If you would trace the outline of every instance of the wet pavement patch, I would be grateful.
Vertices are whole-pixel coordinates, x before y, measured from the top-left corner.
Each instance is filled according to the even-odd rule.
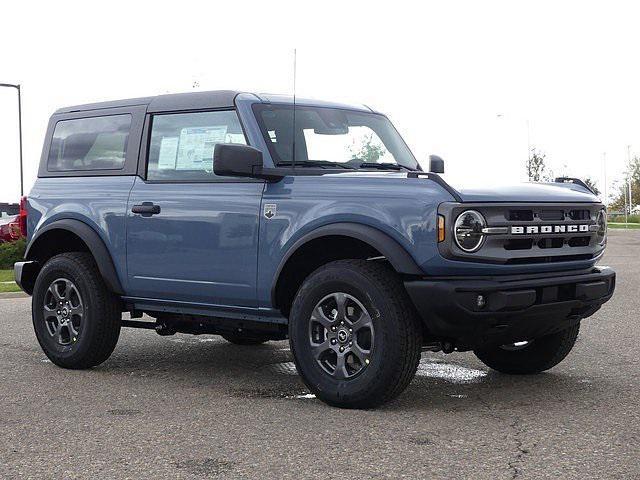
[[[195,460],[186,460],[173,463],[177,469],[182,470],[191,474],[206,477],[210,477],[220,475],[228,472],[232,470],[234,466],[234,462],[211,458],[205,458],[207,459]]]
[[[483,378],[487,376],[487,372],[482,370],[466,367],[452,363],[448,363],[435,359],[422,359],[419,365],[416,375],[420,377],[427,377],[441,379],[456,384],[464,384],[481,382]]]
[[[435,444],[435,442],[431,439],[425,436],[414,436],[409,439],[409,443],[420,446],[430,446]]]
[[[438,378],[456,384],[464,384],[480,382],[487,375],[487,371],[462,366],[452,363],[448,363],[438,359],[422,359],[417,369],[416,376],[423,377]],[[287,375],[298,375],[294,362],[283,362],[267,365],[265,368],[272,372]]]
[[[244,388],[236,389],[229,392],[232,396],[242,398],[290,398],[305,398],[304,395],[309,395],[308,391],[296,386],[292,388],[291,386],[288,387],[284,386],[280,388],[270,387]]]
[[[305,393],[303,394],[296,395],[292,396],[288,396],[284,398],[297,399],[314,399],[317,397],[313,394],[309,393]]]
[[[111,409],[113,410],[108,410],[107,414],[108,413],[115,416],[133,416],[138,415],[142,413],[140,410],[132,409]]]

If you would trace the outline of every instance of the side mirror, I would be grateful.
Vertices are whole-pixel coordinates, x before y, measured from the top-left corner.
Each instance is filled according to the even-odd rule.
[[[214,173],[219,176],[231,176],[244,177],[263,178],[260,174],[263,166],[262,152],[254,147],[238,144],[231,144],[219,143],[215,145],[213,156],[213,165]]]
[[[429,158],[429,172],[433,173],[437,173],[441,174],[444,173],[444,160],[440,157],[436,155],[430,155]]]

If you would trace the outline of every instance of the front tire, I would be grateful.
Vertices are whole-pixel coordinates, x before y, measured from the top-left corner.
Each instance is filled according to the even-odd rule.
[[[121,311],[118,298],[108,290],[91,255],[82,251],[57,255],[47,261],[38,275],[35,283],[32,300],[32,319],[37,339],[44,352],[53,363],[63,368],[76,369],[85,369],[98,365],[106,360],[113,351],[118,341],[121,324]]]
[[[489,347],[475,350],[475,355],[487,366],[502,373],[511,374],[536,374],[552,368],[559,363],[569,354],[575,343],[579,332],[580,325],[579,323],[571,327],[549,335],[535,339],[522,346],[515,344]]]
[[[330,263],[318,269],[307,278],[298,292],[292,307],[289,324],[290,345],[298,371],[308,388],[321,400],[333,406],[348,408],[373,408],[396,397],[408,386],[416,372],[421,352],[421,327],[398,275],[386,265],[360,260],[343,260]]]

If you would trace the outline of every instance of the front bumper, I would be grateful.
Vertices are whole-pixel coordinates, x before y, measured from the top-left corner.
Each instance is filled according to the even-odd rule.
[[[610,267],[595,267],[584,271],[510,276],[476,277],[427,277],[423,279],[405,282],[406,289],[430,334],[435,337],[453,340],[460,350],[472,349],[482,345],[503,344],[532,339],[566,328],[595,313],[613,294],[615,287],[615,273]]]

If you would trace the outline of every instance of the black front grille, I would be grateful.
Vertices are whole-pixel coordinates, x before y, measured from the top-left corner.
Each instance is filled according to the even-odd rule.
[[[511,208],[488,206],[479,209],[485,216],[490,226],[505,226],[510,230],[504,235],[490,238],[487,243],[496,248],[502,247],[509,263],[521,263],[559,261],[585,254],[582,250],[589,247],[594,233],[590,231],[586,232],[566,232],[567,228],[572,225],[594,225],[601,206],[595,205],[588,207],[536,205],[529,208]],[[513,226],[525,229],[517,234],[511,230]],[[509,252],[517,252],[517,258],[509,258]],[[539,231],[529,232],[529,227],[535,227]],[[566,230],[555,231],[556,227]]]
[[[483,215],[489,228],[483,246],[476,252],[470,253],[462,251],[448,235],[439,246],[439,250],[446,257],[478,262],[513,264],[527,264],[561,262],[593,259],[602,253],[603,246],[598,243],[594,226],[602,205],[595,203],[572,204],[547,202],[541,203],[501,204],[497,203],[477,204],[443,204],[439,211],[449,219],[447,224],[452,226],[457,217],[465,210],[476,210]]]

